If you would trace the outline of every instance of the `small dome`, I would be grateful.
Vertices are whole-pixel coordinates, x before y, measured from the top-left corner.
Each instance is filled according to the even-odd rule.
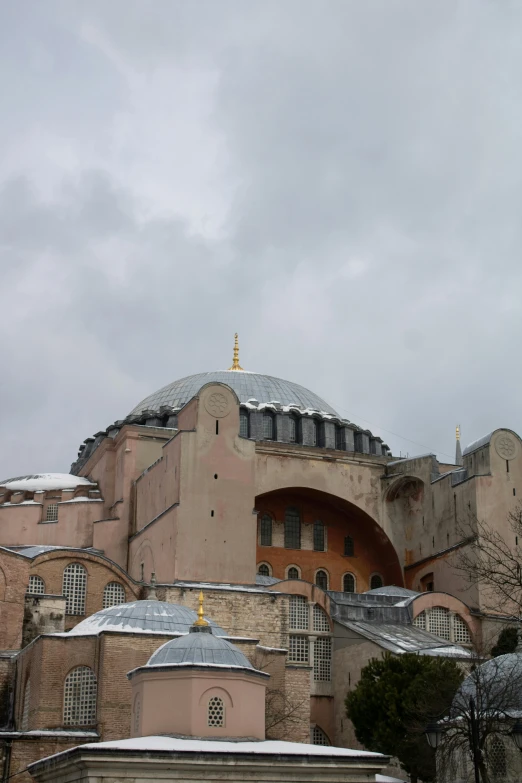
[[[296,406],[301,409],[312,409],[338,417],[337,412],[321,398],[301,385],[272,376],[243,371],[232,370],[201,373],[189,376],[173,382],[148,396],[131,411],[130,415],[135,415],[147,410],[158,412],[162,406],[180,409],[196,395],[204,385],[213,382],[225,384],[234,390],[241,403],[247,403],[251,398],[261,403],[278,402],[285,406]]]
[[[239,667],[254,670],[253,666],[243,653],[235,646],[227,640],[217,637],[211,632],[194,632],[182,637],[171,640],[158,649],[151,657],[148,662],[147,666],[162,665],[183,665],[198,664]]]
[[[470,674],[462,683],[453,701],[452,711],[457,714],[469,708],[469,700],[472,695],[475,699],[479,709],[486,709],[494,713],[498,712],[504,715],[513,712],[519,713],[522,709],[522,689],[519,685],[522,681],[522,653],[516,652],[499,656],[487,661]]]
[[[154,600],[143,600],[117,605],[101,610],[79,623],[67,635],[96,635],[103,631],[130,632],[174,634],[187,634],[197,618],[196,612],[185,606]],[[210,625],[217,636],[225,636],[226,632],[212,621],[208,620]]]

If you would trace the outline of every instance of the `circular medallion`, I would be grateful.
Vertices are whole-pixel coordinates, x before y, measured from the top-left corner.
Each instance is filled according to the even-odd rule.
[[[217,418],[225,417],[229,413],[230,407],[230,401],[227,395],[221,392],[212,392],[205,402],[205,407],[208,413]]]
[[[517,443],[514,438],[506,434],[502,434],[496,439],[495,447],[498,455],[505,460],[513,459],[517,454],[518,450]]]

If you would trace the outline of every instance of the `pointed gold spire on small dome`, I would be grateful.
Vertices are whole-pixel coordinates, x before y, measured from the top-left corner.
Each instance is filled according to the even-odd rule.
[[[203,604],[204,598],[203,593],[204,592],[200,591],[199,598],[199,607],[197,612],[198,618],[194,623],[194,627],[208,626],[209,624],[204,618],[204,613]]]
[[[243,369],[239,363],[239,352],[238,337],[238,333],[235,333],[235,337],[233,355],[233,363],[229,370],[230,371],[242,371]]]

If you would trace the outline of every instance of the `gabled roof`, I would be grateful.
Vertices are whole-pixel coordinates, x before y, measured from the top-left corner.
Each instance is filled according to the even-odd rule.
[[[471,654],[467,649],[443,639],[433,634],[411,625],[395,624],[374,624],[357,621],[343,621],[335,620],[342,625],[387,650],[396,654],[412,653],[424,655],[457,657],[464,658],[469,658]]]

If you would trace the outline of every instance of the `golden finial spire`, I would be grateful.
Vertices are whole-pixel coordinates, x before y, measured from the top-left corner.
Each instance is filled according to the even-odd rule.
[[[242,371],[243,369],[239,363],[239,354],[238,335],[239,334],[235,333],[235,337],[233,355],[233,363],[229,370],[230,371]]]
[[[457,425],[456,428],[456,440],[459,441],[460,439],[460,425]]]
[[[203,593],[204,592],[200,591],[199,598],[199,606],[197,614],[198,614],[198,618],[193,625],[199,627],[202,626],[208,626],[208,622],[204,618],[204,613],[203,604],[204,598]]]

